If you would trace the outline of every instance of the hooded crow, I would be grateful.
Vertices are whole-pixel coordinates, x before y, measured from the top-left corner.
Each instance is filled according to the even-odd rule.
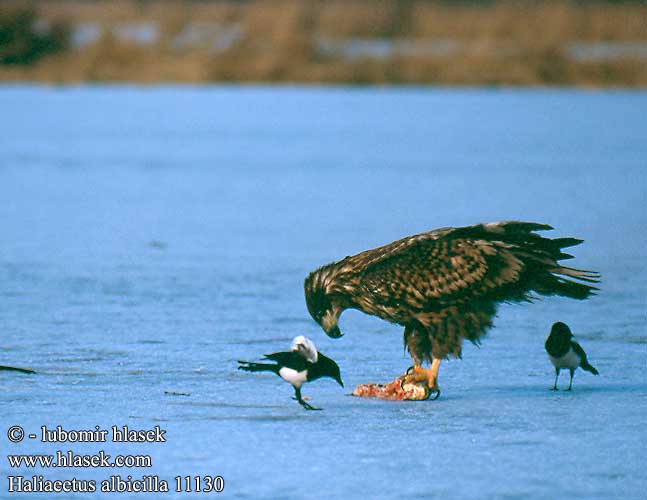
[[[562,368],[568,368],[570,372],[570,381],[567,390],[571,390],[573,376],[575,371],[579,367],[595,375],[599,374],[598,370],[589,363],[585,352],[581,346],[575,341],[572,333],[568,326],[562,322],[557,322],[553,324],[550,334],[545,343],[545,348],[551,362],[554,366],[556,375],[554,385],[552,390],[557,390],[557,384],[559,373]]]
[[[339,367],[336,362],[319,352],[311,340],[303,336],[298,336],[292,341],[291,351],[281,352],[265,355],[263,359],[272,361],[275,363],[261,363],[238,360],[238,369],[243,371],[254,372],[266,371],[275,373],[294,387],[296,400],[307,410],[321,410],[304,401],[301,394],[301,388],[303,384],[323,377],[328,377],[333,379],[343,386]]]

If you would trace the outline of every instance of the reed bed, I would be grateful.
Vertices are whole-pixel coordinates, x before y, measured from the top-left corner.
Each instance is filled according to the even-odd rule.
[[[474,2],[444,2],[424,0],[268,0],[230,1],[117,0],[111,1],[53,0],[29,3],[37,8],[40,18],[50,23],[64,21],[74,26],[91,23],[102,33],[95,41],[46,58],[31,66],[0,66],[0,79],[63,82],[97,81],[172,82],[282,82],[370,84],[521,85],[647,86],[647,56],[623,52],[607,57],[574,57],[573,44],[615,47],[627,45],[647,49],[647,7],[641,2],[578,2],[566,0],[534,0]],[[154,25],[157,38],[149,44],[117,37],[117,27],[125,25]],[[181,44],[193,32],[214,30],[214,37]],[[372,50],[351,53],[354,43]],[[229,33],[226,43],[218,41],[218,33]],[[391,50],[406,43],[409,50]],[[3,9],[19,4],[5,1]]]

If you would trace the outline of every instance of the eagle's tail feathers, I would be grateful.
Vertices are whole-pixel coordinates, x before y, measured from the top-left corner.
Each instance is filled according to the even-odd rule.
[[[544,295],[555,295],[582,300],[594,295],[597,288],[590,285],[580,283],[546,273],[542,279],[538,280],[533,287],[535,291]]]
[[[562,266],[551,270],[551,272],[561,275],[592,283],[599,283],[600,274],[596,272],[592,271],[584,270]]]

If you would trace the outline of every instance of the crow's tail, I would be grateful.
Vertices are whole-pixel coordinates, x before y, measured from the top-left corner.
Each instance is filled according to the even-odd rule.
[[[275,364],[264,363],[260,363],[238,360],[239,365],[237,369],[250,372],[260,372],[265,371],[272,372],[278,375],[279,369],[279,365]]]
[[[599,375],[599,373],[597,369],[590,364],[589,364],[587,360],[583,360],[580,365],[580,367],[584,370],[589,372],[595,375]]]

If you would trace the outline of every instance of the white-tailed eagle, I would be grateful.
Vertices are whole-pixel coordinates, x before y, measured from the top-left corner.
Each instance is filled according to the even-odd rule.
[[[444,228],[406,237],[384,246],[363,252],[317,269],[304,280],[305,296],[309,313],[330,337],[336,338],[342,335],[338,326],[339,317],[345,309],[356,309],[400,325],[404,326],[404,342],[413,360],[414,368],[407,376],[407,382],[427,382],[430,391],[439,394],[437,379],[440,360],[451,356],[460,357],[463,337],[476,344],[491,325],[498,303],[531,301],[534,295],[555,295],[580,299],[588,298],[596,288],[588,283],[597,283],[599,273],[563,266],[558,262],[573,257],[561,250],[583,242],[574,238],[545,238],[533,232],[553,229],[549,225],[528,222],[508,221],[457,228]],[[431,369],[425,370],[421,366],[424,361],[431,362]]]

